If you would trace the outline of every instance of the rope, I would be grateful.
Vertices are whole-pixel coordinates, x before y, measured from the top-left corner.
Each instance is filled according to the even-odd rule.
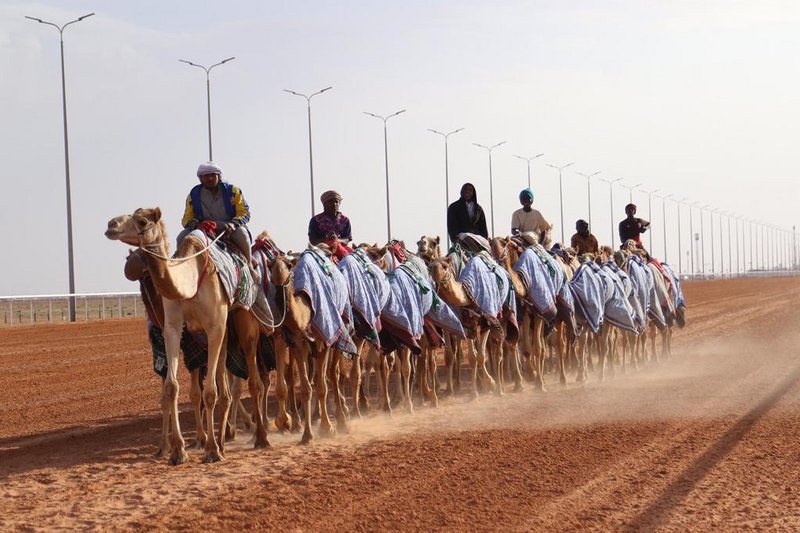
[[[140,233],[140,242],[139,249],[154,257],[168,262],[169,265],[176,265],[181,264],[191,259],[193,259],[204,253],[222,237],[224,234],[223,232],[201,250],[194,254],[189,256],[178,258],[170,258],[153,251],[147,249],[141,241],[141,235],[147,230],[143,230]],[[158,242],[147,246],[157,246],[161,245],[163,241]],[[198,238],[191,234],[187,235],[187,237]]]

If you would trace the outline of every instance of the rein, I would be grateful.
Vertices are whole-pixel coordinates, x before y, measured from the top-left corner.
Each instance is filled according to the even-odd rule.
[[[152,256],[161,260],[168,261],[170,265],[174,265],[181,264],[202,254],[207,252],[209,248],[225,235],[222,233],[209,243],[201,250],[192,255],[179,258],[170,258],[153,251],[147,249],[147,247],[157,247],[163,244],[163,240],[158,242],[145,245],[142,241],[143,235],[152,228],[156,226],[156,224],[152,223],[138,232],[139,240],[139,249]]]

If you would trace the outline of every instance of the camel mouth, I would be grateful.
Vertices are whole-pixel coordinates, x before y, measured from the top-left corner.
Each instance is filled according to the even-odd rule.
[[[122,231],[118,229],[112,228],[108,228],[104,233],[105,236],[110,239],[115,239],[121,235]]]

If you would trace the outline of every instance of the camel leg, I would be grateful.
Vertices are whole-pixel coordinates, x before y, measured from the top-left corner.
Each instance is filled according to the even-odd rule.
[[[344,397],[342,393],[340,379],[340,365],[342,358],[341,353],[335,350],[332,350],[331,360],[328,367],[328,379],[330,380],[336,406],[336,412],[335,416],[337,424],[337,431],[344,433],[349,431],[347,423],[347,409]]]
[[[164,381],[162,378],[162,386],[160,396],[160,401],[162,416],[162,420],[161,433],[158,448],[153,457],[160,458],[167,457],[169,454],[170,445],[169,441],[170,429],[169,402],[164,385]]]
[[[504,387],[505,383],[503,369],[503,353],[502,340],[498,338],[498,333],[490,330],[489,351],[488,351],[491,362],[490,366],[494,369],[494,384],[495,394],[501,396],[504,394]]]
[[[198,449],[204,448],[207,437],[206,430],[204,426],[203,415],[201,407],[202,401],[202,392],[203,386],[201,378],[201,369],[197,368],[191,371],[190,378],[190,389],[189,393],[195,419],[196,429],[196,439],[194,447]]]
[[[231,397],[232,399],[230,413],[225,431],[225,442],[235,440],[237,432],[237,427],[238,405],[240,401],[242,386],[242,380],[241,380],[229,372],[225,372],[225,377],[231,392]]]
[[[478,387],[478,354],[475,346],[476,340],[474,339],[468,339],[468,356],[472,378],[472,391],[471,395],[473,400],[477,400],[479,396]]]
[[[431,381],[432,386],[428,387],[429,402],[431,407],[438,407],[439,404],[437,392],[438,388],[437,379],[437,370],[438,370],[436,358],[436,353],[435,349],[431,347],[426,354],[427,372],[422,374],[423,376],[428,375]]]
[[[519,392],[523,390],[522,380],[523,381],[520,364],[519,343],[517,342],[504,342],[503,349],[505,350],[504,359],[508,359],[509,363],[510,377],[514,384],[513,392]]]
[[[451,397],[455,395],[454,384],[454,374],[455,352],[455,343],[457,342],[451,334],[445,333],[444,337],[445,345],[444,356],[445,354],[446,384],[445,393]]]
[[[180,341],[183,325],[183,313],[179,303],[174,301],[164,299],[165,320],[164,337],[167,356],[167,376],[162,385],[163,389],[164,403],[170,407],[167,415],[171,422],[170,451],[169,464],[176,465],[184,463],[188,458],[185,449],[185,442],[181,433],[178,408],[179,384],[177,378],[177,371],[179,363],[180,347]]]
[[[544,384],[544,366],[545,350],[544,327],[544,320],[536,316],[533,321],[533,332],[532,336],[534,368],[534,388],[542,392],[546,391]]]
[[[495,381],[489,373],[486,366],[488,361],[488,345],[489,337],[491,333],[488,327],[486,330],[482,331],[479,336],[477,350],[477,370],[480,376],[480,380],[484,387],[484,390],[490,390],[494,388],[496,384]]]
[[[378,375],[379,379],[379,391],[382,401],[382,410],[390,414],[392,411],[389,395],[389,354],[380,357],[380,370]]]
[[[352,361],[349,377],[350,381],[352,398],[355,412],[359,419],[363,418],[361,411],[360,397],[362,370],[362,352],[367,342],[362,340],[358,348],[357,352]]]
[[[274,335],[274,341],[276,361],[276,376],[275,393],[278,405],[275,421],[276,428],[279,432],[290,431],[290,422],[286,407],[288,389],[287,391],[286,372],[287,362],[289,358],[289,349],[282,332],[279,332]]]
[[[300,366],[299,361],[295,355],[291,355],[285,364],[285,378],[288,390],[286,402],[289,416],[291,420],[291,424],[290,433],[301,433],[302,418],[298,409],[298,405],[296,385],[299,378]]]
[[[253,401],[253,415],[256,426],[254,448],[259,449],[266,448],[270,446],[265,425],[267,414],[263,409],[261,402],[264,392],[264,386],[261,380],[256,360],[257,345],[259,332],[256,326],[254,335],[252,332],[245,338],[241,338],[240,341],[246,354],[246,361],[248,369],[248,384],[250,395]],[[243,313],[237,313],[238,316]]]
[[[298,352],[295,358],[298,365],[298,372],[300,383],[300,399],[303,404],[303,417],[304,431],[301,439],[300,444],[309,444],[313,438],[311,427],[311,423],[312,409],[311,405],[312,387],[309,376],[310,376],[308,345],[304,342],[298,343]]]
[[[225,314],[223,309],[218,309],[218,320],[214,321],[210,316],[211,325],[205,328],[208,340],[208,374],[209,378],[203,389],[203,397],[208,433],[204,455],[202,459],[203,464],[225,460],[223,454],[225,425],[227,421],[227,409],[229,405],[230,399],[224,374],[225,360],[220,361],[223,355],[228,355],[224,344],[226,339],[225,322],[224,318]],[[223,405],[223,401],[219,401],[224,411],[224,415],[221,420],[219,442],[214,431],[214,413],[217,400],[221,399],[223,387],[227,399],[228,405]]]
[[[553,333],[556,335],[556,350],[558,354],[559,364],[559,381],[562,386],[566,385],[567,382],[566,377],[566,360],[568,356],[565,338],[566,334],[566,328],[562,322],[558,327],[557,331]]]
[[[320,418],[319,425],[319,432],[321,437],[331,437],[334,433],[334,429],[330,421],[327,405],[327,398],[328,390],[326,378],[330,355],[330,348],[324,347],[318,351],[315,357],[315,369],[316,367],[314,386],[317,398],[317,406]]]

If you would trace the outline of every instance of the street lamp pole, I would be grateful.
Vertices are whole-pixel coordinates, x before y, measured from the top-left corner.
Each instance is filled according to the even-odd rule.
[[[660,191],[660,189],[656,189],[652,191],[644,191],[648,196],[648,220],[652,221],[652,207],[651,205],[652,195]],[[649,233],[649,242],[650,240],[649,247],[652,254],[653,249],[653,233],[651,230]]]
[[[207,107],[208,131],[209,161],[213,161],[211,127],[211,117],[210,94],[210,72],[212,69],[235,59],[235,57],[230,57],[208,67],[198,64],[192,62],[187,60],[179,59],[179,61],[188,64],[188,65],[200,68],[204,70],[206,74],[207,88]]]
[[[446,214],[449,207],[449,167],[448,144],[448,140],[449,136],[464,130],[466,128],[459,128],[448,133],[444,133],[433,129],[427,129],[431,132],[441,136],[444,138],[445,154],[445,198],[446,200],[445,209]],[[445,231],[447,243],[447,249],[449,250],[450,245],[449,236],[449,231]]]
[[[680,274],[682,271],[682,248],[681,217],[681,205],[686,201],[687,197],[683,197],[683,198],[675,200],[676,205],[677,223],[678,245],[678,273]]]
[[[531,161],[540,157],[544,155],[544,153],[541,153],[534,156],[526,157],[518,155],[513,156],[517,158],[526,161],[527,165],[527,180],[528,188],[531,188]]]
[[[610,236],[610,242],[613,248],[614,238],[613,202],[613,184],[618,182],[622,180],[622,178],[618,178],[613,180],[609,180],[602,178],[598,178],[609,185],[610,211],[610,227],[611,231]]]
[[[311,109],[311,99],[317,95],[325,92],[333,88],[330,86],[308,95],[286,89],[284,91],[293,95],[303,97],[307,102],[308,139],[309,151],[310,186],[311,210],[311,216],[314,217],[314,204],[315,200],[314,179],[313,153],[312,144],[312,132]]]
[[[575,164],[572,162],[561,166],[559,166],[548,164],[546,165],[550,167],[558,170],[559,176],[559,189],[560,211],[561,236],[561,240],[562,246],[565,241],[563,207],[563,194],[562,177],[562,173],[563,169]]]
[[[490,193],[490,201],[491,223],[491,234],[493,239],[495,235],[494,228],[494,215],[493,192],[492,160],[492,151],[496,148],[506,143],[506,141],[503,141],[491,146],[486,146],[481,144],[473,143],[475,146],[486,149],[488,153],[489,159],[489,171]]]
[[[588,219],[589,227],[592,228],[591,211],[591,188],[590,181],[592,177],[596,176],[602,172],[600,171],[596,171],[590,174],[581,173],[576,171],[576,173],[586,178],[587,180],[587,193],[588,215]]]
[[[74,322],[76,318],[74,260],[71,202],[71,185],[69,159],[68,126],[67,115],[64,48],[63,33],[66,27],[94,15],[94,13],[90,13],[72,21],[66,23],[61,26],[35,17],[25,16],[25,18],[47,25],[55,27],[59,31],[60,39],[60,58],[61,62],[63,129],[64,143],[65,171],[67,226],[68,250],[68,264],[69,300],[69,322]]]
[[[388,144],[387,121],[391,118],[405,112],[407,110],[403,109],[387,116],[382,116],[368,112],[364,112],[364,114],[377,118],[383,121],[384,129],[385,175],[386,200],[387,218],[387,241],[391,242],[391,227],[390,204],[389,176],[388,161]]]
[[[659,196],[662,200],[662,227],[663,231],[664,253],[664,261],[668,261],[667,231],[666,214],[666,202],[674,197],[674,193],[666,196]]]

